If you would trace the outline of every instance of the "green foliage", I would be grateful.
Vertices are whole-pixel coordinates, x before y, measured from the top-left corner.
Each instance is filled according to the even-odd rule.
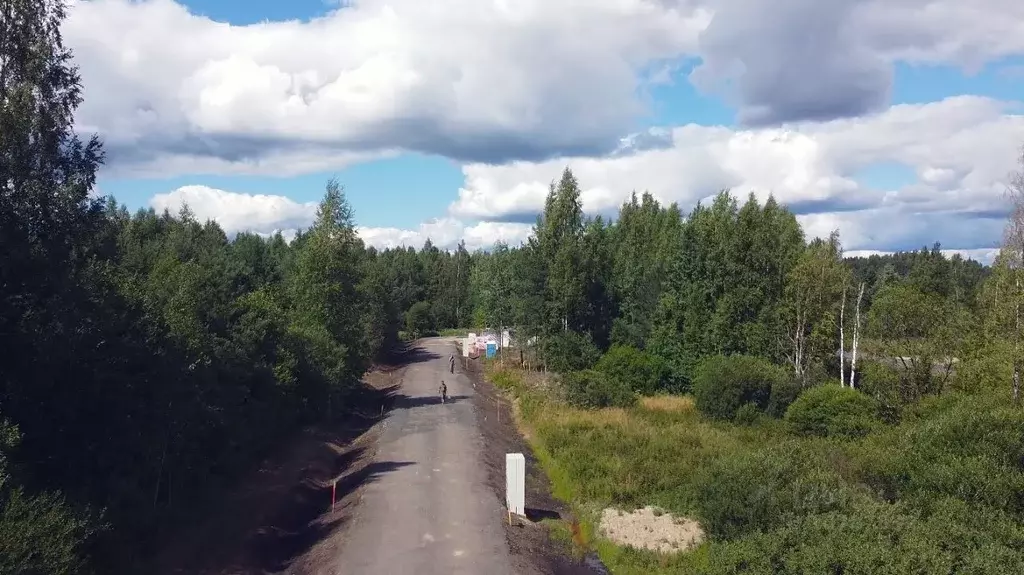
[[[762,416],[763,412],[756,403],[745,403],[737,410],[734,418],[734,422],[739,425],[753,425],[757,423]]]
[[[566,373],[592,368],[601,354],[588,335],[572,331],[563,331],[544,338],[542,342],[542,351],[547,361],[549,368],[559,373]]]
[[[877,405],[872,398],[854,389],[833,384],[825,384],[807,389],[790,405],[785,414],[785,418],[796,432],[807,435],[838,437],[859,437],[865,435],[877,427]]]
[[[88,570],[83,558],[84,548],[96,531],[92,518],[72,512],[62,496],[47,494],[29,496],[20,488],[9,489],[2,486],[3,472],[0,470],[0,573],[34,573],[60,575],[78,575]]]
[[[429,302],[421,301],[413,304],[405,314],[405,329],[415,337],[421,337],[434,330],[435,323]]]
[[[636,395],[629,387],[627,382],[611,377],[604,373],[596,370],[585,370],[583,371],[571,372],[563,376],[562,384],[567,401],[573,405],[585,408],[625,407],[636,403]]]
[[[794,441],[757,450],[734,453],[710,462],[701,468],[694,479],[696,511],[706,532],[718,540],[731,539],[754,532],[771,530],[795,518],[842,509],[849,505],[856,495],[833,470],[828,468],[825,459],[811,447]]]
[[[985,505],[1018,516],[1024,511],[1024,467],[1024,412],[1009,406],[997,397],[975,396],[952,396],[930,400],[905,415],[903,423],[882,433],[872,434],[856,452],[863,481],[885,499],[892,501],[906,501],[923,506],[943,497],[955,498],[974,505]]]
[[[714,418],[732,420],[742,405],[752,403],[763,410],[768,407],[773,386],[783,385],[789,374],[783,369],[761,358],[741,355],[731,356],[711,356],[701,362],[695,371],[693,382],[693,391],[698,409],[703,413]]]
[[[787,409],[799,395],[802,390],[801,384],[795,379],[787,376],[772,382],[768,405],[766,411],[768,415],[777,418],[783,418]]]
[[[613,345],[597,362],[594,369],[619,382],[632,391],[639,394],[650,395],[664,389],[669,375],[667,364],[661,358],[630,346]]]
[[[841,573],[853,575],[902,575],[908,573],[968,573],[980,575],[996,575],[1017,571],[1024,562],[1024,529],[1009,517],[995,510],[977,510],[965,505],[946,501],[932,513],[922,513],[905,505],[892,505],[874,502],[860,502],[848,509],[834,511],[790,521],[779,529],[753,534],[725,543],[713,543],[706,554],[711,560],[692,571],[704,575],[732,574],[737,572],[814,574],[821,573]]]

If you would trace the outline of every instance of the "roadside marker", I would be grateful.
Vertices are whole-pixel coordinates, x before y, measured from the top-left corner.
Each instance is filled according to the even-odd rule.
[[[333,511],[335,507],[336,493],[336,487],[337,479],[332,480],[332,503],[331,507],[332,511]]]

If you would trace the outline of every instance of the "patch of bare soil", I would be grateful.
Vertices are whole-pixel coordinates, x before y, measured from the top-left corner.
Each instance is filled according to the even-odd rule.
[[[262,574],[282,573],[295,574],[329,573],[340,542],[337,537],[330,537],[348,518],[359,488],[374,471],[372,464],[381,417],[390,407],[393,394],[400,382],[407,358],[398,353],[389,364],[375,366],[364,379],[364,388],[357,394],[350,417],[342,424],[307,429],[286,441],[254,470],[237,483],[238,488],[230,493],[197,524],[176,528],[164,538],[167,542],[155,557],[148,572],[160,575],[182,574],[209,575]],[[334,480],[336,484],[336,501],[332,511],[331,493]]]
[[[675,517],[662,510],[650,506],[630,512],[610,508],[604,509],[600,521],[600,530],[602,535],[618,545],[650,550],[665,553],[674,553],[688,550],[700,544],[704,538],[704,533],[698,522],[682,517]]]
[[[473,399],[478,409],[478,425],[483,436],[484,448],[484,464],[488,473],[488,483],[501,501],[505,501],[505,454],[510,453],[523,453],[526,461],[526,475],[525,496],[527,521],[515,520],[511,526],[505,522],[506,538],[515,569],[519,572],[537,572],[549,575],[592,575],[602,572],[573,557],[572,550],[551,538],[548,527],[540,522],[544,519],[559,519],[573,525],[574,520],[567,506],[551,496],[550,484],[527,442],[518,430],[514,420],[513,407],[505,395],[485,379],[479,361],[460,357],[460,369],[474,381],[476,389]]]

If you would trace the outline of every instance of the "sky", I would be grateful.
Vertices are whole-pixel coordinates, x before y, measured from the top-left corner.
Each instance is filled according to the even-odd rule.
[[[585,212],[610,217],[633,190],[688,209],[724,189],[764,200],[770,193],[793,210],[810,238],[838,230],[848,254],[882,253],[934,244],[989,262],[999,243],[1007,211],[1006,181],[1019,162],[1024,141],[1024,2],[1010,0],[347,0],[76,0],[62,29],[82,74],[85,100],[75,116],[78,131],[101,136],[108,156],[98,181],[98,193],[113,195],[130,208],[178,209],[186,203],[198,217],[216,219],[227,232],[288,233],[310,225],[329,177],[343,184],[363,240],[379,247],[432,243],[450,249],[463,239],[471,250],[502,240],[516,245],[527,237],[550,184],[569,166],[580,181]]]

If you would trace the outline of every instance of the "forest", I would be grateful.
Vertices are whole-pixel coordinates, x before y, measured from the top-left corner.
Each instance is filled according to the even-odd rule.
[[[1020,172],[1009,181],[1005,244],[992,266],[944,253],[938,244],[915,251],[863,258],[845,258],[838,231],[825,238],[806,238],[795,215],[769,197],[761,203],[752,195],[742,202],[726,190],[684,215],[677,205],[662,206],[649,194],[631,196],[611,223],[583,215],[580,186],[569,169],[552,186],[533,236],[521,247],[497,246],[490,254],[476,256],[470,290],[478,317],[489,326],[511,328],[520,350],[487,366],[491,379],[517,397],[520,421],[557,491],[590,526],[567,537],[585,548],[595,546],[614,573],[827,573],[866,574],[1019,572],[1024,566],[1024,414],[1020,407],[1021,261],[1024,232],[1024,179]],[[649,505],[699,521],[707,538],[693,552],[669,555],[614,545],[593,536],[604,507],[632,509]]]
[[[1019,409],[1022,185],[1017,186],[1004,250],[993,266],[941,253],[939,246],[887,256],[845,259],[838,232],[827,238],[808,238],[785,205],[722,193],[688,211],[634,194],[611,221],[583,215],[579,184],[569,169],[553,184],[533,235],[525,244],[469,253],[464,247],[378,250],[363,244],[341,182],[327,181],[315,222],[289,242],[280,235],[227,234],[215,221],[200,221],[185,207],[177,214],[127,210],[114,199],[92,195],[105,157],[101,141],[76,135],[72,119],[84,96],[72,56],[60,39],[61,2],[16,2],[22,18],[0,18],[0,246],[0,489],[0,573],[108,573],[144,557],[165,525],[182,524],[275,445],[302,427],[344,420],[366,370],[405,340],[456,328],[510,328],[525,354],[501,358],[498,379],[539,372],[557,376],[557,394],[536,399],[523,416],[537,426],[541,414],[627,411],[643,419],[645,397],[691,397],[697,410],[653,419],[629,433],[604,428],[599,417],[561,426],[556,416],[539,428],[538,445],[578,501],[661,505],[699,517],[712,538],[703,551],[667,568],[706,573],[771,572],[782,564],[792,573],[1007,573],[1024,563],[1024,413]],[[621,549],[609,555],[622,573],[665,567],[664,559]]]

